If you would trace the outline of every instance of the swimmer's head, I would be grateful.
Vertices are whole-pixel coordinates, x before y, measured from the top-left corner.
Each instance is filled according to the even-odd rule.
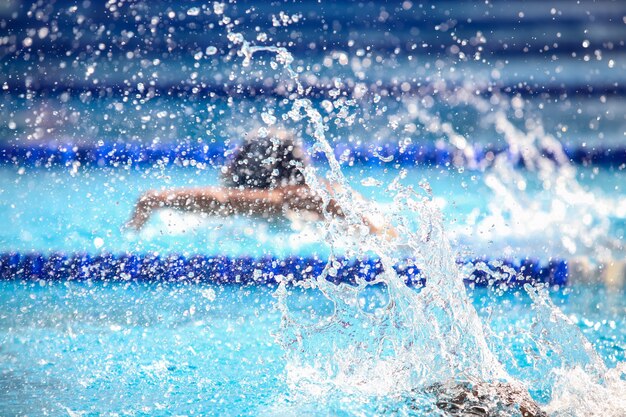
[[[301,170],[307,163],[306,154],[293,133],[287,130],[278,128],[259,128],[251,132],[237,148],[233,158],[224,170],[223,182],[227,187],[236,187],[264,189],[271,189],[291,185],[304,185],[305,181]]]

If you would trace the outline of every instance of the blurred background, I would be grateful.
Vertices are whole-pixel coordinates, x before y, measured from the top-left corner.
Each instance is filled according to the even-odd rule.
[[[135,200],[147,189],[218,184],[223,155],[256,126],[279,123],[295,130],[309,147],[313,143],[306,123],[293,123],[288,114],[297,90],[274,53],[257,52],[249,66],[244,66],[239,39],[227,33],[237,33],[253,45],[284,47],[294,56],[292,65],[314,105],[324,117],[328,137],[354,186],[368,197],[388,204],[390,200],[368,177],[388,183],[404,168],[410,168],[409,183],[429,182],[451,225],[452,236],[459,245],[459,256],[562,257],[593,254],[594,258],[622,258],[626,211],[623,207],[623,174],[626,161],[626,89],[626,4],[616,1],[357,2],[263,2],[71,1],[33,2],[10,0],[0,5],[0,109],[0,158],[5,165],[0,180],[4,194],[0,212],[12,221],[1,234],[0,249],[35,251],[171,251],[243,254],[292,253],[302,246],[321,251],[309,238],[290,238],[269,250],[266,239],[238,223],[228,233],[176,216],[157,222],[136,240],[120,233]],[[574,165],[566,183],[575,185],[577,197],[557,192],[552,161],[562,146]],[[509,153],[507,172],[492,169],[495,152]],[[47,205],[36,204],[38,195],[51,195]],[[523,155],[530,147],[537,150],[534,160]],[[527,171],[510,171],[518,166],[536,167]],[[609,234],[610,244],[597,244]],[[239,237],[228,243],[232,232]]]
[[[621,1],[493,1],[479,2],[447,1],[429,2],[254,2],[244,1],[226,5],[228,18],[240,21],[235,30],[257,44],[286,46],[293,55],[303,83],[313,89],[309,96],[323,101],[336,86],[348,97],[359,101],[357,120],[348,131],[333,134],[335,140],[391,143],[440,140],[415,120],[402,119],[400,97],[419,97],[427,108],[449,121],[472,142],[500,145],[498,135],[477,123],[474,112],[432,97],[440,90],[469,85],[478,95],[499,91],[509,97],[517,97],[541,117],[547,131],[556,133],[566,146],[622,146],[626,129],[624,93],[626,6]],[[268,108],[279,113],[289,89],[281,71],[268,71],[267,62],[256,61],[251,68],[243,68],[232,43],[227,39],[222,11],[210,2],[124,1],[64,1],[38,2],[7,0],[0,5],[1,110],[0,140],[3,145],[29,145],[36,143],[92,144],[100,140],[144,143],[185,142],[221,143],[252,119],[260,123],[259,112]],[[326,105],[328,118],[337,119],[337,111]],[[524,124],[523,117],[516,118],[512,107],[512,119]]]

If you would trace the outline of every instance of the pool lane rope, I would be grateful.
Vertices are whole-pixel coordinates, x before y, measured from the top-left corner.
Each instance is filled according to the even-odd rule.
[[[272,285],[281,280],[301,280],[321,275],[327,260],[314,257],[258,258],[196,255],[192,256],[172,255],[162,256],[151,254],[96,254],[30,253],[9,252],[0,254],[0,280],[43,280],[159,282],[179,282],[254,285]],[[468,286],[484,287],[494,285],[511,288],[528,284],[544,283],[552,286],[565,286],[568,282],[568,263],[564,260],[551,260],[543,263],[536,259],[504,260],[473,259],[459,262],[462,266],[460,271],[470,271],[463,279]],[[327,278],[332,282],[354,284],[358,278],[371,281],[384,270],[378,259],[361,260],[341,258],[337,260],[341,266],[334,275]],[[408,260],[394,267],[409,287],[426,285],[427,277],[422,276],[419,269]],[[486,264],[493,273],[489,274],[481,271]]]
[[[222,145],[190,144],[175,144],[143,145],[136,143],[120,143],[114,142],[97,145],[58,145],[20,146],[0,145],[0,164],[35,166],[68,166],[77,163],[92,167],[113,167],[131,165],[145,166],[158,164],[167,166],[172,165],[189,166],[220,165],[225,162],[225,149]],[[391,163],[403,166],[424,165],[476,167],[480,168],[490,165],[498,154],[505,153],[512,164],[524,167],[524,161],[520,154],[503,149],[473,145],[473,152],[465,152],[450,145],[440,146],[432,144],[414,144],[401,148],[392,144],[377,145],[369,144],[354,146],[346,144],[336,144],[335,153],[340,160],[362,165],[378,165]],[[626,166],[626,148],[578,148],[564,149],[571,163],[586,165],[603,165]],[[554,159],[554,155],[545,150],[544,156]],[[468,161],[468,155],[472,155],[472,160]],[[316,160],[320,156],[313,155]]]

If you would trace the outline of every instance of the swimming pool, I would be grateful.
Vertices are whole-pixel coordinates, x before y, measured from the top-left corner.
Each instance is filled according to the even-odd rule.
[[[51,5],[12,0],[0,7],[0,59],[2,64],[0,106],[0,287],[0,414],[5,415],[466,415],[518,416],[525,401],[535,402],[550,416],[623,415],[626,411],[626,249],[626,161],[623,72],[626,67],[624,7],[614,2],[488,2],[484,4],[385,2],[280,3],[108,2],[104,5],[61,0]],[[302,137],[317,171],[305,170],[308,185],[325,196],[319,178],[341,185],[332,196],[345,216],[305,222],[299,215],[266,220],[241,216],[221,218],[161,209],[139,233],[123,228],[138,197],[147,190],[219,184],[221,166],[237,141],[254,129],[281,125]],[[372,216],[394,225],[393,234],[368,235],[365,219]],[[492,390],[484,399],[477,389]]]
[[[142,233],[130,234],[122,228],[137,196],[150,187],[185,185],[216,184],[219,174],[214,168],[170,167],[159,170],[148,168],[80,168],[70,166],[45,168],[9,166],[2,167],[3,216],[11,220],[2,232],[3,252],[23,254],[18,269],[3,268],[2,303],[3,388],[1,402],[8,415],[34,413],[96,415],[106,412],[128,415],[214,414],[251,415],[387,414],[409,412],[428,414],[436,411],[436,398],[426,393],[407,397],[392,393],[351,394],[334,381],[320,406],[320,392],[286,373],[283,321],[275,278],[279,274],[302,274],[300,258],[320,260],[308,276],[321,273],[329,256],[342,254],[341,246],[330,249],[314,231],[324,223],[296,227],[286,220],[276,223],[246,218],[214,219],[166,211],[155,217]],[[488,341],[511,376],[524,381],[537,402],[554,410],[572,410],[561,398],[562,383],[550,370],[578,360],[581,352],[543,340],[533,333],[540,324],[534,305],[521,285],[490,285],[487,289],[468,281],[471,300],[488,331]],[[459,260],[486,257],[490,259],[544,259],[555,254],[567,260],[567,248],[546,238],[547,228],[539,236],[528,231],[515,249],[492,243],[499,230],[481,239],[462,240],[473,212],[489,213],[489,203],[498,197],[484,183],[486,172],[433,166],[408,168],[407,179],[414,187],[427,177],[453,235],[464,249],[457,253]],[[573,271],[565,269],[565,281],[557,281],[548,273],[546,281],[556,285],[550,297],[592,344],[609,369],[625,360],[625,308],[623,293],[590,283],[567,283]],[[613,202],[620,201],[623,170],[598,169],[579,167],[577,177],[586,189]],[[403,167],[388,169],[356,164],[343,170],[355,188],[384,207],[391,202],[381,188],[361,180],[364,172],[380,181],[390,181]],[[318,291],[294,289],[286,302],[303,323],[332,313],[332,306]],[[385,289],[374,287],[359,298],[379,309],[386,301]],[[623,240],[623,213],[611,212],[609,230],[617,241]],[[82,262],[48,261],[64,254],[80,254]],[[339,281],[354,283],[354,268],[338,273]],[[183,260],[213,260],[213,265],[196,263],[191,270],[181,267]],[[32,254],[48,257],[38,270]],[[370,272],[370,280],[383,271],[379,265]],[[160,267],[142,268],[160,257]],[[592,257],[585,249],[573,255]],[[532,173],[528,173],[528,189],[532,190]],[[117,264],[106,259],[115,253]],[[424,284],[418,278],[415,292]],[[530,195],[542,195],[538,187]],[[236,263],[237,259],[260,263]],[[599,280],[600,269],[591,274]]]
[[[315,231],[322,224],[300,225],[278,220],[274,223],[246,218],[232,219],[218,219],[163,210],[139,235],[123,228],[138,197],[147,190],[171,187],[215,185],[219,183],[219,168],[172,167],[157,169],[151,167],[109,168],[80,168],[74,171],[66,167],[38,168],[34,167],[0,166],[0,187],[3,199],[0,203],[0,215],[9,220],[0,233],[0,252],[18,251],[24,253],[79,252],[93,255],[104,253],[167,254],[173,252],[186,256],[201,255],[249,256],[256,257],[270,256],[283,257],[294,255],[328,257],[329,249]],[[544,230],[540,237],[526,226],[525,235],[518,236],[519,242],[508,241],[509,248],[490,242],[508,238],[512,232],[499,237],[500,229],[486,236],[467,236],[463,230],[479,211],[485,217],[498,196],[484,184],[486,173],[458,168],[418,166],[407,169],[407,183],[415,187],[423,180],[428,180],[437,202],[450,224],[452,238],[457,237],[468,257],[519,258],[566,258],[578,255],[568,253],[557,241],[549,242]],[[613,238],[623,240],[626,214],[622,208],[626,170],[610,169],[599,171],[592,167],[578,169],[578,179],[586,189],[615,209],[608,214],[611,220],[610,233]],[[348,166],[344,170],[353,187],[367,198],[379,202],[383,211],[391,202],[391,196],[385,193],[383,186],[368,186],[364,178],[375,178],[385,184],[389,184],[402,168],[364,165]],[[529,174],[528,195],[534,199],[550,197],[540,193],[539,184]],[[543,241],[541,248],[535,245],[538,240]]]
[[[414,402],[393,396],[356,398],[338,390],[322,402],[312,393],[293,397],[284,375],[284,352],[271,335],[280,327],[280,314],[275,308],[272,288],[201,284],[182,285],[170,284],[35,282],[1,282],[0,305],[2,353],[0,402],[6,415],[35,415],[46,412],[52,415],[96,415],[103,414],[136,415],[343,415],[427,412],[433,399],[419,398]],[[563,290],[552,294],[556,304],[572,318],[610,366],[624,360],[626,353],[625,336],[624,297],[599,287],[581,286],[573,290]],[[511,323],[526,329],[532,322],[528,298],[519,292],[499,295],[482,289],[474,291],[472,299],[481,316],[488,317],[494,332],[502,333],[518,363],[517,375],[532,376],[536,384],[530,388],[537,399],[545,401],[550,395],[550,383],[542,380],[540,361],[534,362],[525,352],[527,340],[510,330]],[[315,293],[304,293],[292,301],[303,306],[324,305]],[[317,305],[309,297],[318,298]]]

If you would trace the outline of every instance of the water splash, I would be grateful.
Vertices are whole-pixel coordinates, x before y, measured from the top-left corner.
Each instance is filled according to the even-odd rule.
[[[395,181],[388,188],[394,195],[394,211],[390,217],[401,238],[391,240],[383,236],[368,233],[366,220],[373,215],[365,202],[359,200],[349,186],[325,133],[327,129],[320,113],[307,98],[295,97],[288,115],[295,122],[307,120],[315,140],[314,150],[324,154],[330,167],[324,176],[333,186],[323,187],[315,168],[305,168],[307,184],[321,196],[327,206],[332,198],[342,209],[346,218],[338,219],[325,212],[327,223],[326,240],[332,248],[348,226],[362,231],[357,253],[362,256],[371,253],[380,259],[385,272],[373,282],[360,282],[355,286],[332,284],[326,278],[343,265],[331,256],[324,273],[299,285],[316,289],[334,303],[334,313],[313,324],[304,324],[295,319],[287,305],[290,290],[285,282],[281,283],[277,295],[283,316],[283,324],[279,338],[289,353],[293,384],[313,379],[328,389],[339,386],[369,393],[385,394],[407,392],[442,381],[455,379],[484,381],[509,378],[487,346],[481,323],[466,293],[453,252],[445,235],[441,213],[432,200]],[[297,87],[298,95],[303,95],[305,91],[291,65],[293,58],[286,49],[272,46],[252,46],[238,34],[231,33],[230,38],[240,45],[245,64],[249,64],[256,52],[274,52]],[[400,260],[396,257],[401,247],[410,249],[414,264],[428,280],[428,285],[418,292],[408,288],[392,267]],[[361,295],[369,286],[383,283],[389,302],[372,314],[367,312],[358,304]]]
[[[581,185],[577,178],[577,170],[570,162],[560,141],[545,131],[540,119],[524,108],[523,101],[518,97],[509,99],[495,92],[487,98],[475,94],[471,86],[448,88],[444,82],[438,82],[439,99],[456,109],[468,107],[479,113],[477,123],[486,127],[491,126],[506,145],[506,150],[493,156],[492,162],[476,161],[474,149],[467,139],[455,130],[449,122],[444,122],[414,98],[403,99],[407,120],[416,120],[430,132],[445,138],[462,153],[463,159],[460,163],[471,169],[484,170],[484,183],[492,192],[487,214],[476,220],[471,219],[454,232],[463,242],[472,242],[472,250],[482,253],[489,252],[491,247],[518,247],[518,255],[529,255],[522,252],[540,244],[547,255],[568,258],[587,259],[593,263],[610,261],[623,258],[623,245],[618,239],[610,237],[611,217],[624,218],[621,208],[624,201],[594,194]],[[516,108],[516,117],[524,118],[524,128],[519,127],[506,115],[509,108]],[[515,167],[521,164],[526,168],[524,174]],[[482,236],[483,246],[476,239]]]
[[[504,382],[517,388],[543,384],[550,393],[549,411],[555,415],[616,415],[626,411],[622,399],[611,401],[626,388],[623,364],[610,371],[575,325],[552,304],[546,290],[529,287],[525,288],[533,303],[534,314],[531,328],[512,330],[513,334],[524,335],[540,354],[535,355],[533,373],[518,372],[518,381],[509,373],[519,367],[507,347],[479,317],[466,292],[455,256],[444,230],[443,217],[426,183],[421,191],[402,185],[402,173],[386,188],[394,201],[387,222],[397,231],[397,237],[369,234],[367,219],[377,214],[349,187],[326,135],[327,128],[320,113],[312,103],[292,66],[293,56],[284,48],[272,46],[253,46],[230,26],[229,35],[248,67],[257,52],[272,52],[297,89],[290,95],[291,109],[282,119],[307,123],[315,143],[312,150],[325,154],[329,169],[322,174],[311,166],[304,169],[307,184],[321,196],[326,207],[333,199],[342,209],[346,218],[338,219],[325,210],[325,238],[332,249],[349,227],[359,231],[361,239],[351,253],[355,256],[377,256],[385,270],[371,282],[357,281],[356,285],[334,284],[328,281],[344,265],[332,255],[323,272],[314,278],[298,282],[281,281],[276,294],[283,321],[276,338],[286,350],[288,379],[294,393],[326,397],[337,391],[365,398],[369,396],[408,397],[427,405],[433,398],[418,400],[430,389],[447,383],[457,387],[468,383],[476,389],[483,384]],[[527,133],[520,132],[499,109],[488,120],[505,138],[512,152],[520,157],[554,195],[548,217],[553,221],[564,220],[553,212],[571,207],[579,213],[595,207],[601,219],[602,209],[585,203],[591,196],[575,181],[575,171],[570,167],[560,144],[537,125]],[[493,210],[495,215],[514,217],[517,222],[527,221],[528,207],[536,207],[525,195],[511,192],[523,179],[513,168],[506,154],[497,156],[486,182],[505,205],[502,211]],[[422,111],[417,116],[433,130],[447,135],[467,160],[474,160],[473,149],[448,123],[443,123]],[[428,283],[418,290],[408,288],[392,267],[409,248],[411,266],[419,268]],[[290,307],[291,293],[300,291],[315,294],[332,305],[327,309],[309,309],[306,320],[301,310]],[[594,243],[607,226],[602,221],[595,234],[586,234],[590,229],[574,230],[564,234],[562,241],[565,248],[573,240]],[[467,101],[477,109],[484,109],[486,101],[467,93]],[[483,272],[496,276],[496,272],[483,264]],[[375,303],[367,296],[373,288],[377,295]],[[540,149],[549,149],[552,158],[545,157]],[[569,379],[578,375],[577,381],[585,381],[585,387]],[[516,415],[515,408],[499,415]],[[328,187],[321,180],[321,176],[334,185]]]

